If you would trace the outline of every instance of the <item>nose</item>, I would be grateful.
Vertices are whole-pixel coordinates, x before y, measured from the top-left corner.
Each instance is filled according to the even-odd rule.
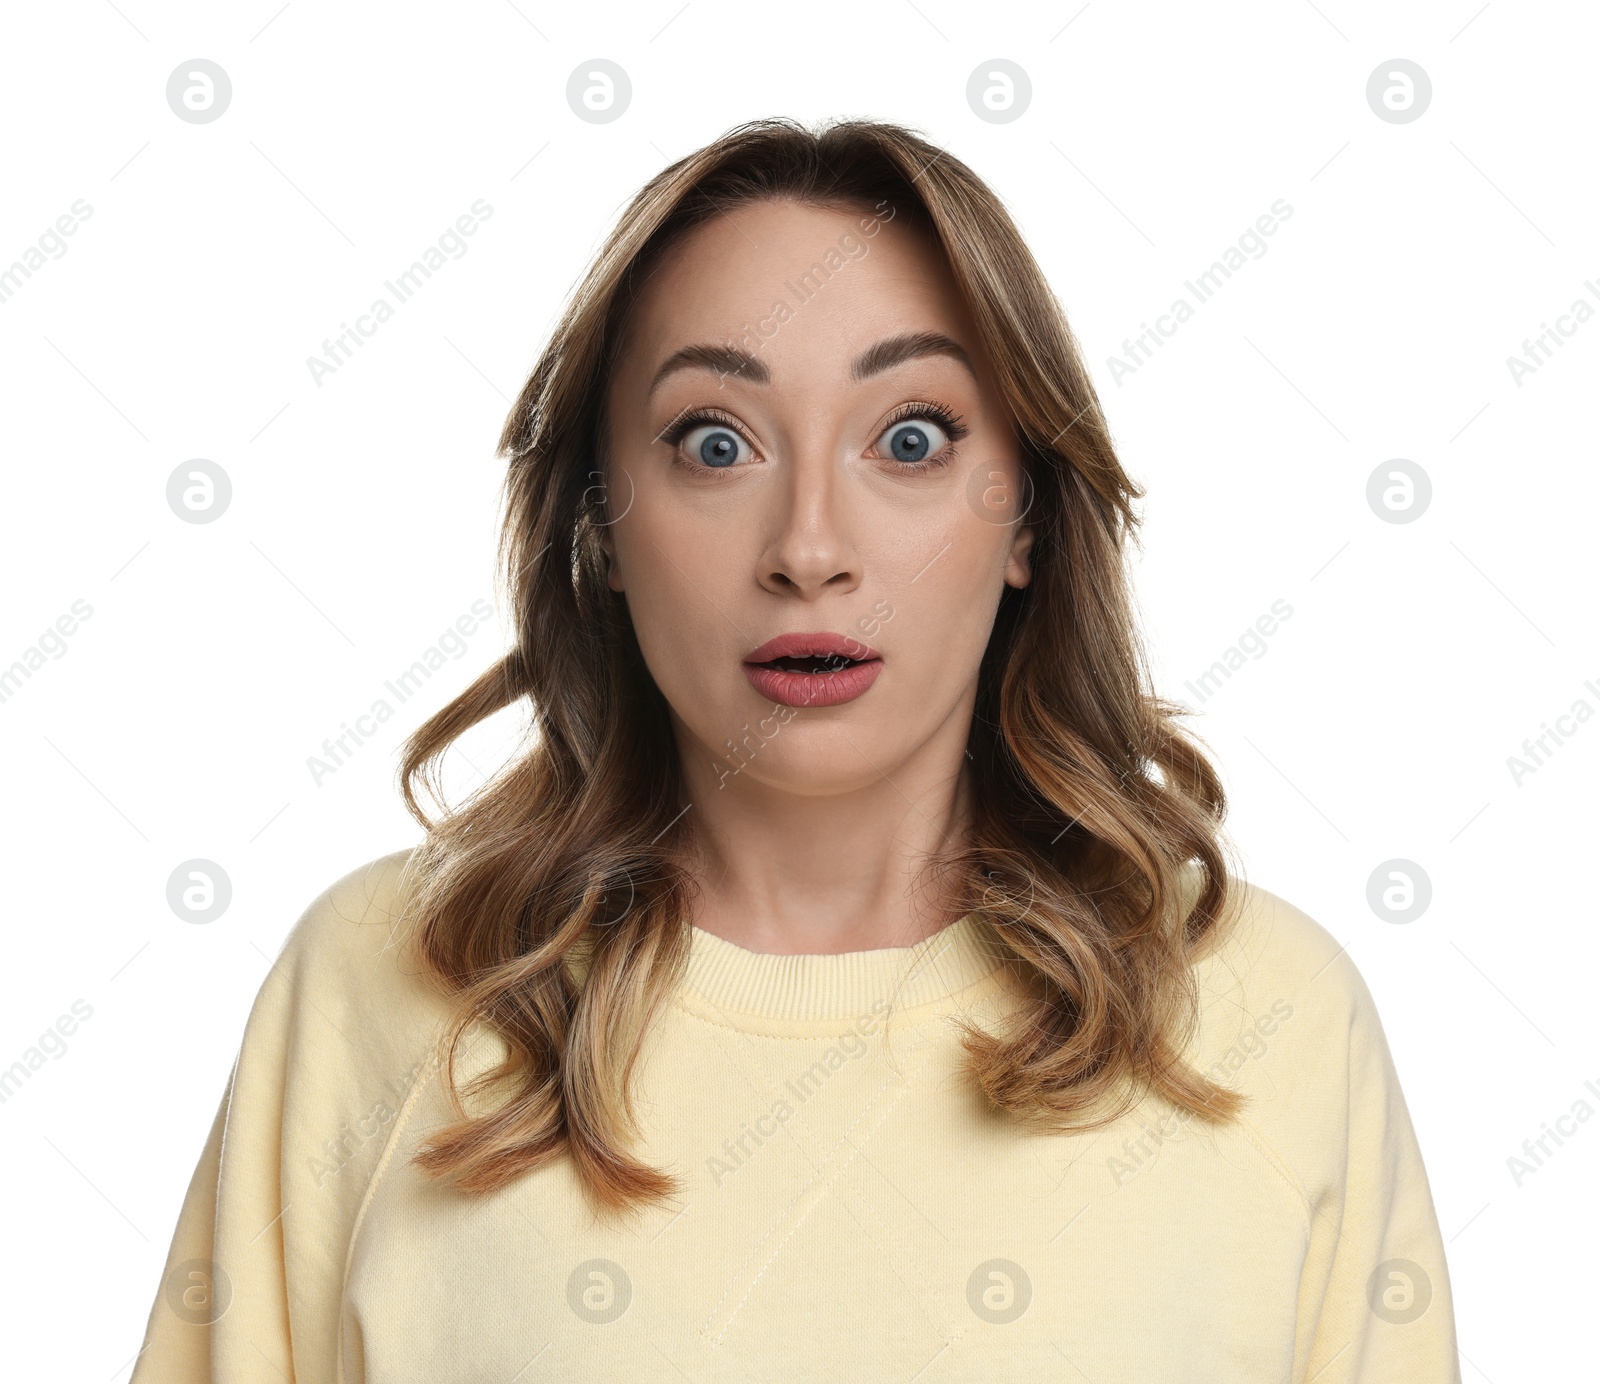
[[[862,578],[862,561],[849,532],[850,520],[841,518],[840,506],[849,502],[833,459],[817,447],[794,459],[782,484],[772,488],[775,511],[770,518],[772,537],[760,556],[759,579],[766,591],[812,601],[826,594],[844,594],[856,589]]]

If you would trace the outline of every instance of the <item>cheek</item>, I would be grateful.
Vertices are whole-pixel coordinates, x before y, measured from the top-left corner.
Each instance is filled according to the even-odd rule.
[[[917,681],[962,685],[977,672],[1004,585],[1004,567],[1009,545],[1009,531],[964,513],[924,532],[884,534],[874,545],[878,550],[875,564],[880,578],[869,583],[871,596],[881,596],[891,613],[881,621],[882,647],[901,665],[917,664]]]
[[[739,549],[740,534],[749,526],[708,516],[701,510],[671,505],[652,493],[647,482],[641,482],[628,513],[613,526],[626,603],[645,662],[669,701],[688,719],[689,706],[676,706],[677,699],[726,681],[731,645],[738,645],[736,598],[740,574],[751,569],[754,559]]]

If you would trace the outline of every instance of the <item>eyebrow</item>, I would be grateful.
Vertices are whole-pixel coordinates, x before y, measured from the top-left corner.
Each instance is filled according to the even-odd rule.
[[[976,381],[977,371],[967,351],[952,338],[940,332],[925,331],[905,334],[881,341],[858,356],[851,365],[851,379],[858,382],[914,359],[940,355],[949,356],[963,365]]]
[[[958,360],[977,381],[977,371],[968,353],[957,341],[942,332],[924,331],[903,334],[880,341],[857,356],[850,366],[850,380],[860,382],[914,359],[942,355]],[[669,356],[655,374],[646,396],[652,394],[669,375],[684,369],[704,369],[723,375],[736,375],[758,385],[771,384],[771,373],[766,365],[753,354],[740,347],[728,345],[697,344],[685,347]]]

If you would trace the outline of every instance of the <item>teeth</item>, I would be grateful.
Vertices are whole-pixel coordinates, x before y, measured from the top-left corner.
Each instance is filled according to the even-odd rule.
[[[782,671],[793,671],[812,674],[823,674],[833,672],[855,664],[857,660],[847,658],[841,655],[809,655],[807,656],[789,656],[773,660],[768,665]]]

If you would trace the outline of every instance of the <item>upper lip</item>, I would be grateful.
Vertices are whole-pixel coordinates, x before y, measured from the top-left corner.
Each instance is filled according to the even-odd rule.
[[[881,658],[877,652],[858,639],[830,632],[800,632],[779,635],[761,645],[746,656],[744,662],[752,664],[769,662],[779,658],[812,656],[821,657],[838,656],[855,661],[866,661]]]

